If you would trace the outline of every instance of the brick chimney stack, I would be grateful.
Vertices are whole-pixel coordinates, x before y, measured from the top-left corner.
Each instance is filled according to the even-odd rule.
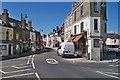
[[[72,11],[74,8],[76,3],[74,2],[72,2]]]
[[[24,29],[26,25],[26,21],[24,17],[22,20],[22,28]]]
[[[4,9],[2,15],[3,17],[2,18],[5,25],[8,26],[9,24],[9,14],[7,9]]]
[[[32,20],[30,20],[29,19],[28,24],[27,26],[28,30],[32,30]]]
[[[8,17],[8,10],[6,9],[4,9],[2,15],[7,15]]]
[[[32,21],[30,19],[28,22],[28,27],[32,27]]]

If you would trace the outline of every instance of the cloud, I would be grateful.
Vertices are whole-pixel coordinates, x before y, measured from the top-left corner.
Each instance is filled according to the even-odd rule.
[[[107,33],[114,33],[114,31],[107,31]]]

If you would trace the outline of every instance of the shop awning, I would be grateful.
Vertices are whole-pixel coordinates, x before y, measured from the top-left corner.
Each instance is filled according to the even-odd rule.
[[[77,42],[81,39],[83,35],[79,35],[75,37],[73,41],[73,42]]]
[[[73,42],[73,41],[75,37],[73,36],[74,37],[70,37],[68,41],[69,42]]]

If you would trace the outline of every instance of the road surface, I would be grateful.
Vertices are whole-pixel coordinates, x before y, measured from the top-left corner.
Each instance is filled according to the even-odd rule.
[[[11,78],[11,80],[13,79],[13,78],[17,80],[23,78],[30,80],[42,80],[46,79],[51,80],[49,79],[54,80],[52,79],[56,80],[61,79],[61,80],[74,79],[72,80],[79,79],[77,80],[84,79],[96,79],[107,79],[107,80],[111,79],[115,80],[120,79],[119,77],[120,75],[118,73],[118,68],[120,65],[120,64],[116,63],[106,63],[88,62],[84,62],[74,61],[74,59],[77,59],[79,60],[79,58],[71,58],[69,57],[65,58],[61,58],[61,57],[57,55],[55,50],[52,50],[48,48],[44,50],[46,51],[44,52],[39,54],[35,54],[19,58],[7,60],[2,61],[2,66],[0,68],[0,72],[2,75],[1,79],[7,79]]]

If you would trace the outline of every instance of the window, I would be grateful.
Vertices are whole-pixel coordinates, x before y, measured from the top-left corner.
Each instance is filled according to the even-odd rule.
[[[74,13],[74,21],[76,21],[76,10]]]
[[[34,36],[32,34],[32,41],[34,41]]]
[[[94,2],[94,12],[97,12],[98,10],[98,2]]]
[[[81,10],[80,15],[83,16],[83,6],[81,6],[81,8],[80,12]]]
[[[16,38],[18,41],[19,37],[19,34],[16,34]]]
[[[94,30],[97,31],[98,29],[98,19],[94,19]]]
[[[81,32],[83,32],[84,28],[84,22],[81,22]]]
[[[105,25],[105,34],[107,31],[106,26],[106,22]]]
[[[99,48],[99,39],[94,39],[94,40],[93,44],[94,42],[94,47],[97,48]]]
[[[10,25],[13,27],[17,26],[16,25],[15,23],[11,22],[10,21]]]
[[[9,29],[7,29],[6,34],[6,40],[9,40]]]
[[[7,46],[6,48],[6,45],[0,45],[0,50],[6,50]]]
[[[74,27],[74,34],[76,34],[76,24]]]

